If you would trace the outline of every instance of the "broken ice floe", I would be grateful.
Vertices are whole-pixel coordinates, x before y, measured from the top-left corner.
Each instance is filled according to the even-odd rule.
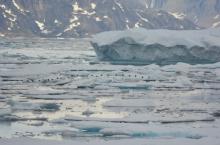
[[[0,110],[0,115],[1,117],[6,115],[10,115],[11,113],[11,108],[8,106],[3,106],[5,107],[1,107]]]
[[[164,138],[162,137],[180,138],[199,139],[203,137],[205,137],[205,135],[201,134],[198,132],[192,132],[190,133],[188,132],[189,128],[182,129],[181,131],[178,129],[173,128],[169,131],[167,130],[168,126],[164,126],[152,125],[144,126],[140,124],[134,124],[120,123],[120,124],[112,122],[101,122],[93,121],[89,122],[84,121],[80,122],[71,122],[71,128],[76,128],[79,130],[71,131],[64,131],[66,130],[61,131],[62,136],[63,135],[65,134],[69,136],[67,137],[94,137],[115,138]]]
[[[5,44],[0,52],[0,56],[4,56],[0,61],[0,114],[2,120],[0,124],[0,137],[16,137],[27,136],[36,138],[69,139],[76,139],[87,138],[92,140],[97,137],[101,139],[106,138],[109,140],[122,139],[148,139],[152,138],[158,140],[163,138],[166,142],[170,139],[179,141],[183,139],[191,140],[202,140],[208,138],[217,139],[219,132],[219,119],[218,115],[220,98],[219,99],[220,89],[220,63],[211,64],[193,65],[182,63],[171,65],[162,66],[154,64],[143,66],[121,65],[113,65],[107,62],[101,62],[96,60],[93,50],[87,41],[76,48],[74,46],[79,44],[72,39],[71,45],[67,47],[71,42],[62,40],[62,45],[56,44],[57,40],[48,44],[47,40],[39,40],[33,43],[28,40],[23,41],[17,40],[16,46],[9,46]]]
[[[8,103],[11,107],[11,109],[16,111],[21,110],[26,110],[41,111],[58,111],[60,107],[58,104],[52,103],[33,103],[35,104],[28,102],[23,102],[9,101]]]

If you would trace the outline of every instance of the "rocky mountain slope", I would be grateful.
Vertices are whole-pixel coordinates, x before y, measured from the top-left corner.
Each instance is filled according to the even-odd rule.
[[[177,12],[174,10],[179,10],[175,4],[175,9],[171,9],[174,2],[171,0],[99,0],[0,0],[0,36],[9,35],[41,36],[46,37],[86,37],[99,32],[114,30],[122,30],[137,27],[142,27],[150,29],[157,29],[161,28],[170,29],[198,29],[198,25],[194,24],[195,20],[190,18],[194,15],[185,17],[185,13],[181,14],[184,8]],[[201,0],[193,0],[196,1],[203,1]]]
[[[167,11],[171,14],[172,14],[176,17],[181,17],[189,19],[195,23],[196,24],[202,27],[220,27],[220,0],[144,0],[146,1],[145,5],[149,8],[158,9]]]

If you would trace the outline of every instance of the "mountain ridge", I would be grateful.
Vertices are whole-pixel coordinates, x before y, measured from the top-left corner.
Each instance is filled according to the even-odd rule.
[[[170,0],[139,0],[135,1],[131,0],[45,0],[0,0],[0,35],[29,36],[54,37],[88,37],[99,32],[115,30],[123,30],[137,27],[141,27],[149,29],[172,29],[176,30],[191,29],[200,29],[200,23],[196,23],[193,19],[180,11],[174,13],[170,8]],[[218,22],[214,25],[218,26]]]

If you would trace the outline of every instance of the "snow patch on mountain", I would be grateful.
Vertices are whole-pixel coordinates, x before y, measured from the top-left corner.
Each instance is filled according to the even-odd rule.
[[[220,27],[220,21],[218,22],[213,23],[212,27],[215,28]]]
[[[218,15],[214,16],[214,19],[216,19],[220,18],[220,17],[219,13]]]
[[[79,6],[78,2],[76,2],[72,5],[74,12],[82,11],[83,9]]]
[[[70,19],[70,23],[69,26],[63,31],[65,32],[69,31],[79,26],[80,26],[80,22],[78,20],[80,19],[76,16],[74,16],[74,17]]]
[[[178,12],[174,13],[170,12],[168,13],[172,15],[176,18],[179,19],[184,19],[186,15],[183,13],[176,13]]]
[[[115,0],[116,1],[114,1],[117,6],[119,7],[122,12],[124,12],[125,11],[123,7],[120,3]]]
[[[39,29],[43,31],[45,27],[44,23],[43,23],[39,21],[35,21],[39,28]]]
[[[1,33],[0,32],[0,37],[4,37],[5,35]]]
[[[20,7],[18,3],[14,0],[12,0],[12,1],[14,5],[19,11],[23,13],[26,12],[23,8]]]
[[[40,30],[41,30],[41,33],[46,34],[48,34],[52,32],[48,30],[47,31],[45,24],[42,22],[36,20],[35,22]]]

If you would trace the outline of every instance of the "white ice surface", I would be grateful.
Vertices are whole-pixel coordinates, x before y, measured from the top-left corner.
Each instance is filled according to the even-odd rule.
[[[157,30],[149,30],[142,28],[139,28],[135,29],[131,29],[124,31],[115,31],[105,32],[95,35],[92,41],[92,42],[96,43],[100,46],[107,45],[109,45],[120,39],[129,37],[136,41],[137,43],[147,45],[155,44],[159,44],[163,45],[167,47],[179,45],[184,45],[190,47],[197,46],[206,47],[207,45],[220,46],[220,29],[214,29],[194,30],[180,30],[182,31],[170,30],[161,29]]]

